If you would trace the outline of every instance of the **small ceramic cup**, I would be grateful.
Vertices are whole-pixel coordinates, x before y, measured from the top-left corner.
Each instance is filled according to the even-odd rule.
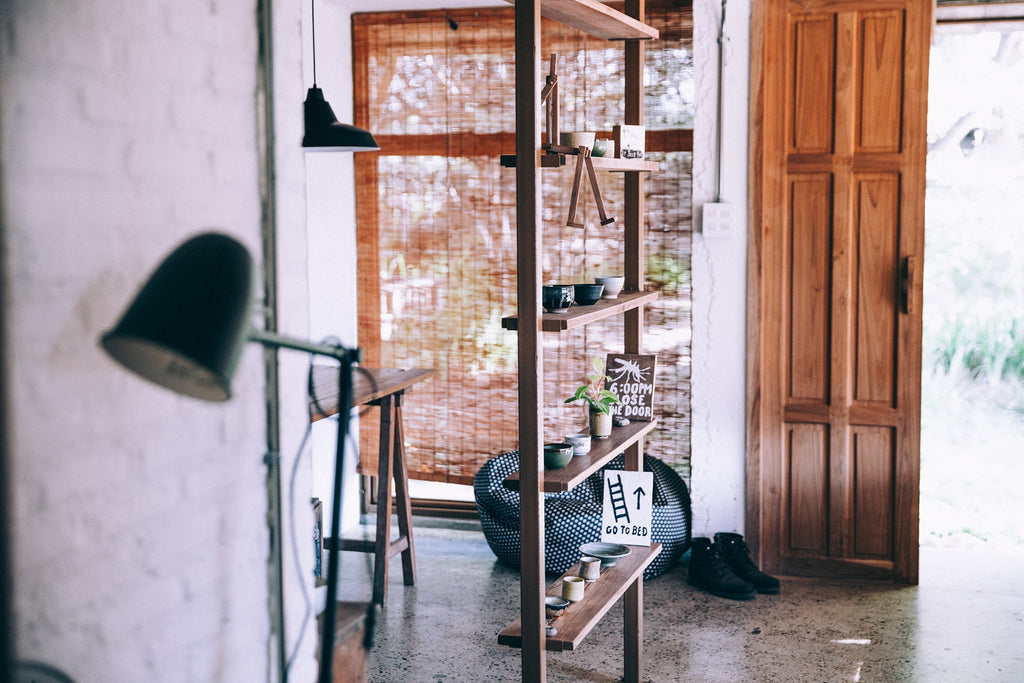
[[[602,296],[603,299],[616,299],[618,295],[622,290],[624,285],[624,276],[598,276],[594,278],[596,284],[604,284],[604,290]]]
[[[583,599],[585,586],[585,578],[569,576],[563,579],[562,590],[562,597],[571,602],[577,602]]]
[[[588,453],[591,447],[591,438],[589,434],[583,433],[565,435],[565,442],[570,443],[572,446],[574,455],[582,455]]]
[[[601,561],[599,558],[585,556],[580,559],[580,577],[584,579],[588,582],[598,579],[600,575]]]
[[[568,600],[555,596],[546,596],[545,600],[546,614],[547,618],[552,619],[556,618],[562,615],[565,609],[569,604]]]
[[[575,148],[581,146],[592,148],[596,137],[596,133],[591,131],[586,132],[582,131],[575,131],[571,132],[560,132],[560,143],[561,145]]]
[[[611,158],[615,158],[615,143],[613,139],[596,139],[594,143],[594,149],[591,154],[594,156]],[[600,153],[597,152],[599,144],[605,149]]]

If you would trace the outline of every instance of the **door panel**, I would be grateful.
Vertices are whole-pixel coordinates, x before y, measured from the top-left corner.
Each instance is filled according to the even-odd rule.
[[[791,400],[809,401],[824,404],[828,397],[829,339],[827,322],[830,314],[830,245],[827,234],[818,228],[827,223],[832,211],[830,200],[831,182],[828,174],[818,174],[794,177],[790,182],[791,220],[790,230],[791,256],[789,266],[792,276],[788,282],[789,338],[800,340],[799,344],[790,344],[788,362],[790,386],[788,395]]]
[[[789,505],[788,515],[791,523],[786,527],[790,534],[785,545],[793,556],[816,557],[827,553],[828,537],[828,519],[827,512],[820,503],[827,494],[828,468],[828,429],[823,425],[797,424],[789,429],[788,476],[786,488]]]
[[[861,78],[861,91],[857,134],[858,152],[898,152],[900,145],[902,99],[903,47],[903,12],[894,10],[881,12],[866,12],[860,17],[860,43],[862,51],[859,62]]]
[[[795,72],[792,82],[790,141],[790,153],[824,154],[831,150],[833,139],[833,114],[834,106],[833,91],[835,22],[833,17],[794,17],[791,30],[793,50],[791,57]]]
[[[893,556],[893,480],[894,446],[892,429],[876,427],[853,427],[854,492],[853,501],[854,537],[853,557],[860,559],[891,561]]]
[[[899,232],[898,219],[899,179],[896,174],[867,174],[854,177],[857,202],[854,226],[857,264],[853,290],[856,295],[855,368],[854,403],[863,405],[876,402],[891,406],[895,404],[895,369],[897,318]]]
[[[752,255],[757,300],[750,319],[756,330],[752,367],[751,456],[751,503],[762,566],[779,573],[890,578],[916,583],[920,389],[920,305],[901,307],[901,265],[908,259],[922,261],[927,59],[931,18],[929,4],[911,0],[763,0],[755,6],[755,31],[762,43],[755,45],[755,144]],[[911,300],[920,300],[920,273],[913,273],[909,288]]]

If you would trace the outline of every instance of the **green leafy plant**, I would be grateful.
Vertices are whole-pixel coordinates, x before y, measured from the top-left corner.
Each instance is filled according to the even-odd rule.
[[[595,357],[593,363],[594,373],[588,376],[588,382],[580,386],[570,398],[566,399],[564,403],[570,403],[581,400],[588,403],[591,411],[600,412],[610,414],[612,405],[619,403],[619,399],[615,393],[604,388],[604,381],[609,378],[605,375],[604,361],[599,357]]]

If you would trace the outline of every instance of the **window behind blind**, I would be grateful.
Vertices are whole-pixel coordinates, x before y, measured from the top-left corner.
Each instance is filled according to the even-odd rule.
[[[417,388],[403,405],[406,454],[410,478],[469,485],[483,461],[518,446],[516,333],[501,329],[501,318],[516,313],[515,170],[499,166],[498,156],[514,152],[514,8],[498,8],[357,14],[353,16],[356,124],[373,132],[382,151],[356,155],[360,342],[371,366],[437,368],[439,377]],[[647,286],[661,291],[658,302],[647,308],[644,353],[657,353],[656,410],[660,425],[647,440],[646,451],[687,473],[689,454],[690,299],[692,100],[692,18],[688,2],[647,2],[648,22],[661,32],[660,40],[647,43],[645,116],[648,158],[661,162],[663,171],[645,176]],[[542,26],[542,55],[558,54],[561,130],[610,131],[623,117],[623,48],[545,20]],[[622,225],[601,226],[586,182],[581,191],[582,229],[565,226],[573,166],[543,171],[544,283],[588,282],[600,274],[622,274]],[[586,426],[584,406],[562,403],[588,375],[592,356],[622,351],[621,317],[547,338],[545,345],[545,438],[552,441]],[[375,474],[377,422],[363,417],[360,471]],[[599,172],[599,183],[610,216],[622,213],[622,178],[616,174]]]

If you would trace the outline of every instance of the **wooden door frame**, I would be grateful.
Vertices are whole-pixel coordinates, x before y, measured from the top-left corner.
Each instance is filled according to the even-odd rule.
[[[766,252],[763,238],[765,213],[771,197],[766,195],[766,188],[776,181],[780,165],[765,157],[776,152],[765,148],[764,116],[767,106],[766,82],[767,18],[769,0],[752,0],[750,20],[750,95],[749,99],[748,212],[746,379],[746,464],[745,468],[746,536],[753,559],[765,567],[764,543],[779,541],[766,525],[774,522],[762,518],[762,510],[782,495],[780,491],[765,491],[764,466],[767,457],[782,457],[777,444],[770,443],[764,431],[773,419],[782,420],[781,399],[764,391],[765,353],[766,334],[771,331],[771,321],[765,321],[764,299],[777,294],[772,290],[778,286],[766,273],[775,273],[782,266],[774,254]],[[904,487],[900,494],[911,497],[909,518],[894,521],[900,533],[913,540],[908,546],[897,550],[895,577],[900,582],[917,583],[918,549],[919,465],[920,429],[909,437],[917,442],[910,445],[918,454],[913,492]],[[922,259],[918,258],[910,283],[909,306],[919,312],[922,304]],[[907,330],[901,321],[900,346],[906,348],[920,338],[920,318],[915,329]],[[921,354],[917,353],[915,363],[900,370],[920,384]],[[925,92],[912,93],[910,106],[919,112],[919,107],[926,107],[927,73],[924,74]],[[911,407],[907,420],[920,420],[920,390],[917,403]],[[922,168],[920,182],[920,218],[923,226],[924,185]],[[923,256],[923,227],[918,232],[915,249]]]
[[[748,227],[746,338],[746,409],[747,415],[746,436],[745,493],[745,538],[752,557],[759,566],[763,566],[761,534],[762,527],[761,512],[762,411],[761,382],[763,343],[762,318],[762,265],[763,247],[761,225],[764,204],[763,197],[764,159],[758,152],[764,147],[764,135],[760,113],[764,111],[765,0],[752,0],[750,19],[750,79],[748,137]]]

